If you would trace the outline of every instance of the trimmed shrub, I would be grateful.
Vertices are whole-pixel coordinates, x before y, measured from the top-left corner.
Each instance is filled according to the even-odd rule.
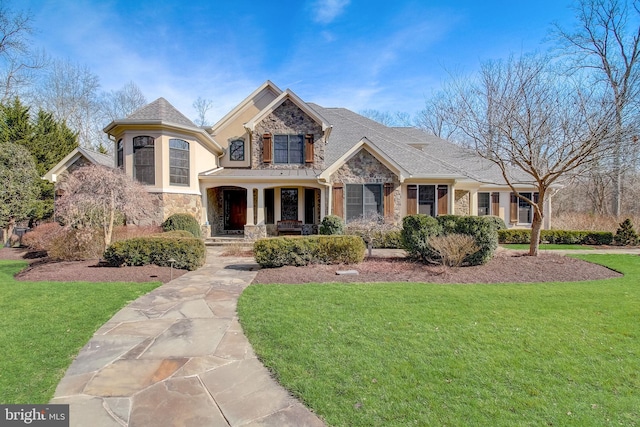
[[[47,251],[49,256],[56,259],[71,261],[80,260],[97,259],[101,256],[104,245],[104,237],[102,229],[90,228],[73,228],[65,227],[58,233],[53,238]]]
[[[500,217],[492,215],[482,216],[486,220],[491,222],[494,223],[496,230],[503,230],[507,229],[507,227],[503,219]]]
[[[490,260],[498,246],[498,235],[496,227],[496,222],[491,218],[484,216],[466,216],[444,215],[437,218],[442,227],[444,234],[461,234],[473,237],[478,250],[465,258],[464,262],[470,265],[479,265],[484,264]]]
[[[416,214],[407,216],[403,218],[403,227],[401,233],[403,247],[408,253],[409,257],[427,262],[439,256],[428,244],[430,238],[442,234],[442,227],[438,221],[433,217],[421,214]]]
[[[344,234],[344,221],[339,217],[335,215],[328,215],[323,218],[321,225],[319,229],[319,234],[324,235],[340,235]]]
[[[52,222],[46,223],[37,226],[23,235],[22,240],[22,244],[30,249],[37,251],[48,251],[51,247],[54,240],[63,230],[62,226],[56,222]]]
[[[190,237],[184,237],[186,231],[178,231],[147,237],[135,238],[116,242],[109,246],[103,255],[105,259],[111,266],[139,266],[151,264],[162,266],[171,266],[169,259],[174,259],[173,267],[181,269],[194,270],[203,265],[206,257],[205,243],[200,239],[194,237],[189,233]]]
[[[527,229],[508,229],[506,230],[498,230],[499,243],[508,244],[523,244],[530,243],[531,234],[531,230]]]
[[[254,254],[256,261],[261,267],[268,268],[280,267],[285,265],[300,266],[316,263],[337,264],[343,263],[348,264],[361,262],[364,258],[365,245],[363,240],[357,236],[301,236],[299,237],[285,237],[262,239],[257,240],[254,244]]]
[[[473,236],[454,233],[444,235],[431,237],[428,244],[439,254],[441,263],[446,266],[451,267],[458,267],[463,265],[464,261],[480,249],[476,244]]]
[[[636,245],[638,242],[638,235],[633,226],[631,219],[627,218],[620,225],[616,232],[614,239],[615,243],[619,245]]]
[[[201,229],[199,224],[197,220],[192,216],[188,214],[177,213],[170,216],[162,223],[162,229],[165,231],[182,230],[189,231],[194,237],[201,238]]]
[[[606,245],[611,244],[614,239],[613,233],[606,231],[591,231],[569,230],[541,230],[541,243],[564,244]],[[530,243],[531,230],[527,229],[511,229],[507,230],[498,230],[499,243],[506,244],[526,244]]]

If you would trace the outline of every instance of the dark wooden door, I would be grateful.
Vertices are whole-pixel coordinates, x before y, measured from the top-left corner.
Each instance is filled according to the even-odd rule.
[[[224,205],[225,219],[224,230],[244,230],[244,226],[246,223],[246,190],[224,190]]]

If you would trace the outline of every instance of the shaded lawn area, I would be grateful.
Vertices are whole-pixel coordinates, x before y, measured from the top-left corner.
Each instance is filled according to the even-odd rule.
[[[640,257],[632,255],[579,255],[584,260],[601,263],[626,274],[623,278],[575,283],[446,285],[406,283],[366,284],[254,285],[243,292],[238,307],[242,325],[257,354],[283,385],[333,426],[420,426],[424,425],[533,426],[547,425],[566,426],[638,425],[640,410]]]
[[[37,282],[24,282],[14,280],[13,276],[26,266],[26,262],[0,260],[0,404],[25,403],[35,404],[49,402],[58,383],[73,359],[98,328],[129,302],[159,286],[160,282],[144,283]]]

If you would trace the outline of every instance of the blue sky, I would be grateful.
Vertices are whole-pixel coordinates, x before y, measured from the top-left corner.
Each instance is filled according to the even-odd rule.
[[[199,96],[215,101],[208,120],[215,122],[268,78],[282,89],[290,88],[305,100],[315,102],[327,107],[345,107],[357,111],[369,109],[415,113],[422,108],[426,96],[447,78],[447,70],[474,72],[481,60],[503,58],[510,54],[548,49],[543,40],[554,20],[570,27],[573,19],[569,0],[502,1],[494,0],[428,0],[418,1],[314,0],[236,1],[134,0],[14,0],[13,7],[30,9],[35,18],[33,43],[52,56],[88,66],[100,79],[103,91],[119,89],[129,81],[135,82],[150,101],[162,96],[192,119],[196,116],[191,104]]]

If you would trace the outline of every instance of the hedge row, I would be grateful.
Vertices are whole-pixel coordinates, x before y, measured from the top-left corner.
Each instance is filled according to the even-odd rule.
[[[465,258],[464,263],[470,265],[480,265],[489,261],[498,245],[497,229],[504,225],[492,217],[485,217],[446,215],[439,216],[435,218],[426,215],[419,214],[407,216],[403,220],[402,240],[405,249],[411,257],[427,262],[437,262],[440,258],[440,254],[429,245],[430,238],[437,236],[453,234],[472,235],[479,250]]]
[[[111,266],[139,266],[153,264],[160,266],[171,266],[170,259],[174,259],[173,267],[180,269],[194,270],[204,265],[206,254],[205,246],[203,240],[196,238],[190,233],[186,231],[174,231],[151,236],[118,241],[109,246],[104,254],[104,258]]]
[[[285,237],[262,239],[257,240],[254,244],[254,255],[257,263],[261,266],[267,268],[281,267],[285,265],[300,266],[316,263],[335,264],[343,263],[348,264],[361,262],[364,258],[365,245],[363,239],[357,236],[342,235],[331,235],[323,236],[314,236]]]
[[[605,245],[610,245],[613,241],[614,237],[613,233],[604,231],[586,231],[564,230],[541,230],[541,235],[540,240],[542,243],[563,244]],[[527,229],[511,229],[498,231],[499,242],[505,244],[526,244],[531,242],[531,230]]]

